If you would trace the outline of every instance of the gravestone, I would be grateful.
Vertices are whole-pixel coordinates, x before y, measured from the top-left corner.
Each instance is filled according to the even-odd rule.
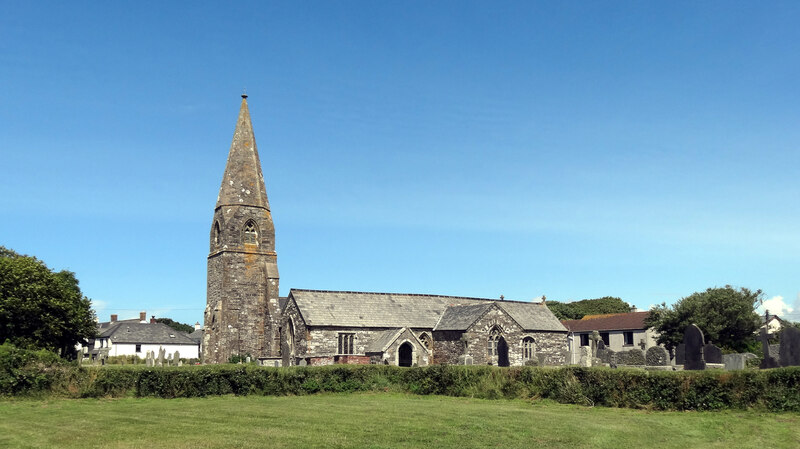
[[[777,368],[779,366],[778,361],[776,358],[770,355],[769,335],[766,328],[761,328],[760,337],[762,344],[762,349],[764,357],[760,365],[761,369]]]
[[[653,346],[647,350],[645,358],[646,360],[646,365],[651,366],[667,366],[669,363],[669,355],[666,349],[660,346]]]
[[[722,358],[725,370],[740,370],[745,369],[746,365],[746,358],[745,354],[723,354]]]
[[[640,349],[632,349],[618,354],[621,356],[620,364],[629,365],[634,365],[641,366],[646,365],[646,362],[644,352]]]
[[[715,345],[709,343],[704,345],[703,352],[703,356],[706,363],[713,363],[718,364],[723,363],[722,356],[722,352],[720,348]]]
[[[151,351],[147,351],[146,356],[146,366],[149,367],[153,367],[154,365],[153,354]]]
[[[781,332],[780,337],[779,362],[782,367],[795,366],[800,365],[800,329],[786,325]]]
[[[159,348],[158,359],[156,365],[160,367],[164,366],[165,353],[165,349],[162,347]]]
[[[247,362],[245,363],[249,363],[247,364],[251,363],[251,357],[249,356],[247,356],[245,361]]]
[[[458,361],[459,365],[473,365],[473,357],[469,355],[465,354],[458,357]]]
[[[580,366],[585,367],[591,367],[591,357],[592,359],[590,347],[584,346],[581,349],[580,362]]]
[[[590,356],[592,357],[596,357],[596,353],[598,348],[599,347],[598,342],[602,342],[602,340],[600,336],[598,331],[594,330],[596,331],[592,331],[592,333],[590,337],[589,337],[592,343],[591,346],[591,352]]]
[[[689,324],[685,329],[684,333],[685,355],[684,370],[704,370],[706,367],[706,363],[703,356],[703,349],[705,345],[703,334],[699,327],[693,324]]]
[[[307,361],[304,359],[300,359],[297,365],[300,366],[307,366]]]
[[[685,344],[681,343],[676,347],[675,358],[675,365],[683,366],[685,362]]]

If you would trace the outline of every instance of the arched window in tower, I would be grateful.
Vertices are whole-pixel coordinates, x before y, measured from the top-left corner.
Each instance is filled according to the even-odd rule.
[[[216,248],[217,247],[219,246],[221,241],[220,230],[219,222],[215,221],[214,225],[213,234],[213,244]]]
[[[258,245],[258,232],[256,224],[253,220],[248,220],[244,227],[243,234],[243,242],[246,244]]]
[[[534,358],[534,354],[535,348],[534,344],[535,342],[532,337],[525,337],[522,341],[522,355],[523,361],[530,360]]]

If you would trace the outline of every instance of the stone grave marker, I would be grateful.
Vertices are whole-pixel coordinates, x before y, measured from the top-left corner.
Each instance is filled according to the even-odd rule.
[[[247,362],[245,363],[249,363],[247,364],[251,363],[251,357],[249,356],[247,356],[245,361]]]
[[[307,366],[307,361],[304,359],[300,359],[297,365],[300,366]]]
[[[685,362],[685,345],[686,344],[682,343],[675,348],[675,365],[683,366]]]
[[[706,363],[703,356],[703,349],[705,345],[703,334],[699,327],[693,324],[689,324],[685,329],[684,333],[685,355],[684,370],[704,370],[706,367]]]
[[[745,369],[746,365],[746,359],[745,354],[723,354],[722,359],[725,370],[740,370]]]
[[[759,368],[764,369],[775,368],[779,366],[777,359],[770,355],[769,335],[766,328],[761,328],[760,337],[762,344],[762,349],[764,356]]]
[[[158,359],[156,365],[160,367],[164,366],[165,353],[165,349],[162,347],[159,348]]]
[[[666,349],[660,346],[653,346],[647,350],[645,357],[646,365],[651,366],[665,366],[669,365],[669,355]]]
[[[459,355],[458,361],[459,365],[473,365],[473,360],[472,356],[465,354],[460,356]]]
[[[703,352],[703,356],[706,363],[713,363],[718,364],[723,363],[722,358],[722,352],[720,348],[710,343],[704,345]]]
[[[580,362],[579,361],[580,366],[585,367],[591,367],[591,351],[590,347],[586,346],[584,346],[579,349],[581,349]]]
[[[173,355],[172,359],[175,366],[180,366],[180,356],[179,351],[176,350]]]
[[[781,340],[779,352],[779,362],[782,367],[795,366],[800,365],[800,329],[790,326],[785,326],[781,332],[780,338]]]

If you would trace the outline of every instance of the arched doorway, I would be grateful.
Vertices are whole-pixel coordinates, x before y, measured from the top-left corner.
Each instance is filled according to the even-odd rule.
[[[509,365],[508,350],[508,346],[505,339],[501,336],[498,341],[497,346],[497,355],[498,357],[497,362],[498,366],[504,367],[508,367]]]
[[[398,352],[398,362],[399,366],[404,367],[411,367],[413,360],[413,346],[407,341],[400,345]]]

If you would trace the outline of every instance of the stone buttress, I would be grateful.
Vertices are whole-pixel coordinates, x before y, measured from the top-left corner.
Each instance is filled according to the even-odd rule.
[[[207,299],[203,353],[205,363],[225,363],[233,355],[260,357],[271,357],[280,355],[279,279],[275,246],[275,232],[247,102],[247,95],[242,95],[241,106],[212,222],[207,270]]]

